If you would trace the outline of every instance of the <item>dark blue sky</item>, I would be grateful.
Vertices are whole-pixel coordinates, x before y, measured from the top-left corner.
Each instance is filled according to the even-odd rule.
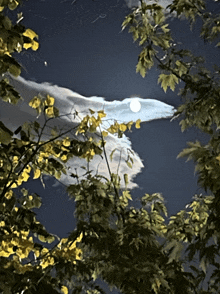
[[[143,78],[135,72],[135,68],[140,50],[137,44],[133,42],[132,36],[125,30],[121,33],[121,25],[125,17],[130,11],[123,0],[75,0],[57,0],[33,1],[29,0],[20,9],[24,14],[24,25],[34,30],[39,35],[40,49],[36,52],[28,51],[17,56],[23,67],[22,77],[39,82],[48,82],[68,88],[85,96],[101,96],[108,100],[122,100],[133,95],[138,95],[143,98],[154,98],[177,107],[181,101],[177,93],[170,90],[165,94],[157,83],[159,71],[154,68]],[[169,214],[174,214],[190,202],[193,194],[203,192],[197,185],[197,178],[194,174],[194,165],[192,161],[185,163],[186,159],[176,159],[179,152],[186,146],[186,142],[198,139],[205,140],[204,136],[197,130],[191,129],[181,133],[178,120],[164,119],[143,123],[140,130],[134,130],[126,135],[131,139],[133,148],[144,161],[145,169],[137,176],[135,182],[141,187],[132,191],[134,198],[134,206],[137,205],[137,199],[147,193],[161,192],[166,200]],[[38,180],[30,180],[25,186],[32,192],[38,193],[43,198],[43,205],[37,212],[38,218],[45,226],[49,232],[53,233],[65,238],[69,232],[74,229],[75,224],[73,215],[74,209],[74,202],[69,200],[62,186],[52,187],[56,180],[51,179],[46,182],[46,189],[43,188]],[[183,47],[191,49],[195,54],[205,56],[209,64],[217,61],[218,50],[199,39],[198,34],[199,22],[192,32],[185,21],[175,20],[169,20],[175,42],[182,42]]]
[[[177,93],[170,90],[165,94],[157,84],[158,70],[153,68],[144,79],[134,71],[140,49],[126,29],[121,33],[121,25],[125,17],[129,12],[124,0],[106,1],[78,0],[71,5],[72,1],[57,1],[55,6],[53,0],[46,1],[27,1],[20,10],[24,13],[23,23],[37,32],[39,36],[40,47],[37,52],[29,51],[18,57],[23,67],[22,77],[40,82],[48,82],[69,88],[85,96],[101,96],[108,100],[122,100],[133,95],[138,95],[143,98],[154,98],[177,107],[181,101]],[[186,146],[186,142],[201,138],[201,135],[198,130],[191,129],[181,134],[178,120],[164,119],[143,123],[140,129],[127,134],[132,142],[133,148],[144,161],[145,168],[135,179],[140,188],[132,190],[135,199],[147,193],[162,192],[166,200],[169,213],[172,214],[183,208],[191,199],[194,194],[201,192],[197,185],[197,178],[194,174],[194,165],[191,161],[186,163],[184,159],[176,159],[179,152]],[[51,179],[44,190],[39,181],[34,180],[26,184],[30,191],[37,192],[43,197],[43,205],[37,214],[48,230],[63,237],[71,230],[74,220],[73,215],[74,204],[68,198],[61,186],[54,189],[51,185],[55,181]],[[206,56],[209,62],[216,62],[217,50],[202,42],[198,37],[198,28],[191,32],[184,21],[172,20],[170,24],[176,41],[182,42],[184,47],[192,49],[195,54]]]

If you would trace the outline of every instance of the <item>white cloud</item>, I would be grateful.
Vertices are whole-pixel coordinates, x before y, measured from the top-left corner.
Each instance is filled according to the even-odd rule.
[[[157,2],[154,0],[144,0],[147,4],[151,4],[156,3],[160,5],[165,8],[174,1],[170,0],[158,0]],[[140,6],[140,3],[142,3],[138,0],[125,0],[126,3],[129,8]]]
[[[109,122],[113,122],[114,119],[126,123],[132,120],[135,121],[140,118],[144,122],[156,119],[172,117],[174,111],[173,107],[157,100],[137,98],[141,104],[141,110],[135,113],[130,110],[130,103],[133,98],[127,98],[121,101],[117,100],[111,102],[107,101],[103,98],[94,96],[87,98],[68,89],[45,83],[40,84],[31,81],[27,81],[21,77],[19,77],[11,82],[24,99],[24,101],[19,102],[17,106],[11,105],[0,100],[0,120],[13,131],[14,131],[26,121],[32,121],[37,120],[41,125],[44,121],[43,115],[36,119],[36,111],[28,106],[28,102],[39,93],[43,95],[48,94],[55,98],[55,106],[59,108],[61,115],[76,111],[77,110],[81,117],[89,113],[89,108],[95,111],[104,109],[106,115],[104,126],[109,127]],[[125,135],[120,139],[115,135],[110,134],[106,139],[106,151],[112,173],[117,173],[118,166],[120,160],[119,175],[121,176],[121,185],[124,186],[123,174],[127,173],[130,181],[140,172],[143,167],[143,163],[138,154],[134,151],[134,155],[130,154],[134,161],[133,168],[130,170],[125,161],[129,153],[128,149],[132,149],[131,142]],[[50,127],[57,126],[65,130],[77,125],[78,120],[74,119],[74,115],[70,115],[57,119],[50,120]],[[106,162],[99,156],[95,156],[89,165],[95,175],[98,168],[98,173],[103,175],[109,178]],[[75,172],[74,168],[77,168],[78,175],[83,175],[86,171],[79,167],[87,164],[85,160],[76,157],[66,164],[71,167],[68,173]],[[72,178],[63,174],[61,182],[67,185],[76,181]],[[112,163],[109,158],[110,153],[115,148],[119,148],[114,154]],[[132,182],[127,187],[132,188],[138,185]],[[43,139],[48,138],[50,132],[49,128]],[[121,161],[120,158],[120,150],[122,150],[121,157]],[[70,136],[74,136],[74,132]]]

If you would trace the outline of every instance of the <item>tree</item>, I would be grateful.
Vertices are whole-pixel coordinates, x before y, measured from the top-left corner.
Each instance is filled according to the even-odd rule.
[[[194,57],[190,51],[178,49],[174,44],[163,8],[155,3],[150,5],[141,0],[141,6],[128,15],[121,27],[130,26],[130,31],[142,47],[136,71],[143,76],[156,63],[161,71],[159,81],[165,92],[169,86],[173,91],[178,81],[184,81],[184,86],[180,93],[186,101],[177,109],[176,116],[184,116],[180,123],[182,130],[194,125],[211,136],[209,143],[204,146],[199,142],[191,143],[179,156],[188,156],[196,162],[200,186],[211,191],[210,195],[196,195],[187,208],[170,217],[167,224],[164,218],[168,214],[161,194],[145,194],[140,200],[141,208],[129,207],[129,202],[132,198],[130,191],[120,189],[119,175],[110,174],[110,179],[104,179],[99,176],[94,176],[88,171],[87,179],[67,187],[68,195],[76,201],[75,215],[78,225],[68,238],[62,239],[47,232],[32,210],[41,206],[41,197],[36,194],[30,195],[26,189],[21,189],[21,197],[14,191],[31,176],[38,178],[46,173],[59,179],[61,173],[65,173],[65,163],[73,156],[84,156],[89,161],[97,154],[103,153],[106,158],[104,137],[110,132],[116,132],[120,136],[132,124],[116,124],[101,134],[99,143],[89,138],[89,134],[95,132],[100,126],[105,112],[100,111],[95,115],[91,110],[91,116],[84,117],[77,127],[77,132],[87,134],[88,139],[82,142],[66,136],[68,132],[57,134],[53,129],[50,140],[42,141],[41,136],[48,121],[59,117],[59,111],[54,105],[54,97],[33,97],[29,107],[36,109],[38,114],[45,116],[45,122],[42,126],[36,121],[31,124],[25,124],[13,132],[0,121],[0,292],[5,293],[68,293],[68,287],[75,293],[105,293],[97,283],[97,278],[104,280],[111,287],[116,287],[124,294],[140,293],[219,293],[219,216],[219,134],[218,130],[219,118],[219,92],[218,79],[220,70],[216,68],[213,73],[202,66],[202,58]],[[8,9],[15,9],[20,1],[0,0],[0,23],[1,27],[0,36],[1,48],[0,52],[1,68],[1,75],[8,71],[13,75],[19,76],[21,67],[11,55],[15,52],[20,52],[23,48],[36,50],[38,46],[36,33],[20,24],[21,14],[15,26],[3,12]],[[205,11],[205,0],[174,0],[170,7],[170,12],[188,18],[192,26],[196,18],[200,17],[203,22],[201,34],[206,41],[212,41],[219,35],[219,17]],[[20,97],[4,77],[0,83],[1,97],[6,102],[16,104]],[[211,265],[212,274],[207,289],[203,288],[203,282]],[[52,247],[48,248],[45,243],[53,243]],[[194,261],[198,260],[201,270]]]
[[[206,145],[202,145],[199,141],[188,143],[189,147],[185,148],[178,157],[186,156],[197,164],[195,168],[198,174],[198,184],[203,188],[210,191],[210,196],[195,195],[194,200],[189,206],[191,211],[182,210],[171,219],[167,227],[166,237],[172,242],[180,244],[186,242],[184,257],[190,262],[197,258],[201,269],[191,266],[197,280],[195,293],[219,293],[219,220],[220,216],[219,211],[219,173],[220,169],[219,160],[219,101],[219,69],[216,65],[210,70],[204,66],[204,58],[195,56],[188,50],[181,49],[173,38],[163,8],[155,3],[147,6],[147,1],[141,1],[141,6],[128,15],[123,23],[123,29],[129,25],[129,30],[133,35],[134,41],[138,40],[142,49],[139,55],[136,71],[144,77],[148,70],[155,65],[161,70],[158,80],[165,92],[169,86],[174,91],[178,82],[184,82],[184,87],[179,91],[184,103],[178,107],[175,117],[182,117],[180,123],[182,132],[193,125],[209,135],[210,139]],[[188,19],[191,29],[198,18],[202,21],[200,37],[216,46],[220,46],[218,41],[220,30],[219,22],[220,16],[207,10],[207,1],[199,0],[194,1],[174,0],[167,8],[173,16]],[[208,292],[202,290],[202,282],[206,278],[207,270],[212,265],[211,277],[208,281]],[[175,236],[176,241],[171,241]],[[176,251],[174,245],[172,250]]]

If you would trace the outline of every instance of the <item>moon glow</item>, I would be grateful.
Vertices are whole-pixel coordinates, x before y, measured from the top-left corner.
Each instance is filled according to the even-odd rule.
[[[136,112],[140,111],[141,107],[141,104],[137,98],[136,98],[132,99],[132,100],[130,104],[130,108],[132,112]]]

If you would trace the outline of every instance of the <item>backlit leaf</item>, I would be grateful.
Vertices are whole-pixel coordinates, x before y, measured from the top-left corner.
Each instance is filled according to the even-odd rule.
[[[66,286],[62,286],[61,288],[61,292],[64,294],[68,294],[68,288]]]
[[[55,101],[55,99],[49,95],[47,95],[47,97],[45,101],[45,104],[49,106],[53,106]]]
[[[167,74],[160,74],[158,79],[158,83],[161,83],[162,89],[163,87],[164,92],[166,92],[168,87],[170,87],[173,92],[175,89],[176,84],[180,81],[179,80],[174,74],[165,75]]]
[[[140,127],[141,119],[138,119],[135,124],[135,126],[138,130]]]
[[[34,174],[33,179],[36,179],[40,177],[41,173],[40,169],[36,169],[35,171],[34,169]]]
[[[28,29],[22,34],[27,37],[28,37],[33,40],[35,37],[38,38],[38,36],[33,30],[29,29]]]

